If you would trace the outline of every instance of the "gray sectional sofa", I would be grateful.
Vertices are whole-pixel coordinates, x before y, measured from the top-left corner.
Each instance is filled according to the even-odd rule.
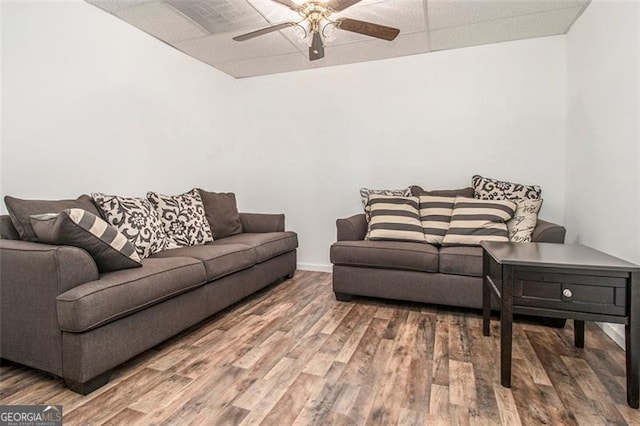
[[[348,300],[355,295],[463,307],[482,308],[482,247],[458,246],[442,247],[429,244],[398,241],[373,241],[365,240],[368,225],[364,213],[346,218],[337,220],[337,242],[332,245],[330,251],[330,258],[333,265],[333,289],[338,300]],[[532,235],[532,242],[564,243],[566,230],[562,226],[539,219]]]
[[[284,215],[240,213],[242,233],[218,239],[210,244],[162,251],[143,260],[142,267],[99,274],[94,258],[78,247],[49,245],[21,240],[8,215],[0,217],[0,357],[63,377],[69,388],[84,395],[108,382],[111,370],[125,361],[283,277],[292,277],[296,267],[297,234],[284,231]]]

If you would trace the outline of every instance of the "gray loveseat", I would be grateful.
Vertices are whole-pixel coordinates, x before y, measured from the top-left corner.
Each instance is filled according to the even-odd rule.
[[[240,213],[242,233],[215,240],[210,244],[163,251],[143,260],[142,267],[100,274],[92,257],[85,251],[77,247],[48,245],[21,240],[8,215],[0,217],[0,355],[4,359],[42,370],[64,378],[68,387],[77,392],[86,394],[107,383],[114,367],[279,279],[293,276],[296,266],[297,234],[284,231],[284,215]]]
[[[373,241],[365,240],[368,225],[364,213],[346,218],[337,220],[337,242],[332,245],[330,251],[330,258],[333,265],[333,289],[338,300],[348,300],[354,295],[463,307],[482,308],[482,247],[455,246],[443,247],[428,244],[396,241]],[[566,231],[564,227],[538,219],[531,241],[538,242],[563,243]]]

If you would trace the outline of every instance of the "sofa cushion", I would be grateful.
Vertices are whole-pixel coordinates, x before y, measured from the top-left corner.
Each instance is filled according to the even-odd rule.
[[[369,200],[369,205],[371,209],[371,218],[368,228],[368,232],[365,239],[370,240],[390,240],[399,241],[422,242],[426,243],[425,237],[420,220],[419,209],[419,199],[416,197],[402,197],[378,195],[370,195]]]
[[[134,245],[121,233],[114,227],[90,212],[80,209],[66,209],[61,212],[37,215],[33,215],[31,219],[33,228],[39,240],[44,243],[56,245],[67,245],[82,248],[91,254],[100,272],[106,272],[142,266]]]
[[[505,222],[512,218],[516,208],[515,202],[508,200],[483,200],[460,197],[456,197],[450,225],[442,243],[444,245],[479,245],[481,241],[508,241],[507,227]]]
[[[213,241],[211,230],[206,218],[202,200],[197,189],[193,189],[183,194],[171,196],[160,194],[153,192],[148,192],[147,197],[157,212],[164,230],[168,237],[174,241],[179,247],[186,247],[194,245],[202,245]]]
[[[102,212],[106,221],[122,232],[135,247],[140,258],[145,258],[154,253],[170,248],[178,247],[176,243],[171,239],[166,234],[157,212],[147,198],[123,197],[98,193],[92,193],[93,200]]]
[[[206,218],[210,226],[214,239],[224,238],[224,237],[237,234],[243,231],[234,193],[219,193],[206,191],[202,189],[198,189],[203,202]]]
[[[438,272],[438,248],[429,244],[407,242],[385,241],[365,241],[342,241],[332,244],[330,252],[331,262],[336,265],[358,266],[367,267],[428,272]]]
[[[483,177],[475,174],[472,178],[472,187],[474,188],[475,198],[480,199],[489,199],[496,200],[525,198],[532,199],[541,199],[542,190],[540,186],[536,185],[528,185],[498,180],[496,179]]]
[[[482,247],[470,247],[458,246],[456,247],[443,247],[440,249],[439,270],[441,273],[481,277],[482,275]]]
[[[214,245],[208,244],[167,250],[152,255],[153,258],[188,257],[201,260],[204,264],[208,281],[212,281],[221,277],[255,265],[256,261],[256,254],[254,248],[248,245],[240,244],[236,244]]]
[[[296,232],[287,231],[282,232],[256,233],[244,233],[235,235],[220,239],[214,241],[213,245],[240,244],[250,246],[255,249],[256,257],[256,263],[260,263],[277,256],[293,250],[298,247],[298,241]]]
[[[57,306],[58,320],[61,330],[71,332],[83,332],[105,324],[202,285],[207,282],[204,265],[199,259],[174,257],[162,259],[143,259],[143,267],[110,272],[101,275],[98,280],[86,283],[64,292],[57,297]]]
[[[448,197],[453,197],[460,196],[464,197],[473,198],[474,196],[474,191],[473,187],[469,187],[457,189],[449,190],[432,190],[428,191],[417,185],[410,186],[411,195],[416,196],[425,196]]]
[[[22,240],[35,242],[39,241],[32,227],[30,217],[32,215],[47,213],[57,213],[70,208],[79,208],[90,212],[99,216],[100,214],[94,203],[88,195],[82,195],[74,200],[26,200],[8,196],[4,198],[6,206],[12,221]]]

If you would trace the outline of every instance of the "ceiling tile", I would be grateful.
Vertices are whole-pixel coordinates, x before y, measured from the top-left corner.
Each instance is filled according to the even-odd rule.
[[[115,10],[113,13],[117,16],[131,24],[154,36],[170,43],[191,39],[208,35],[208,32],[181,14],[165,3],[153,2],[149,3],[145,3],[134,6]]]
[[[268,56],[280,55],[286,53],[298,52],[291,42],[286,39],[278,32],[274,32],[266,35],[245,41],[240,42],[232,40],[230,34],[219,34],[183,42],[173,43],[178,49],[207,63],[214,64],[243,60],[251,58],[261,59]]]
[[[430,30],[445,28],[462,25],[495,20],[514,16],[532,14],[553,10],[580,7],[586,5],[590,0],[544,0],[520,1],[454,0],[428,0],[428,21]]]
[[[232,0],[219,0],[215,1],[199,0],[167,0],[168,4],[192,20],[212,34],[216,34],[234,31],[238,31],[244,28],[250,28],[264,25],[266,21],[257,10],[248,3],[244,1]]]
[[[307,57],[299,52],[265,57],[257,59],[254,58],[241,61],[223,63],[216,66],[220,70],[236,77],[247,77],[306,69],[311,67]]]
[[[531,14],[467,25],[439,29],[430,31],[431,51],[456,48],[536,37],[560,34],[565,33],[582,9],[581,7],[562,9],[550,12]]]
[[[155,0],[86,0],[87,2],[99,7],[104,10],[109,12],[113,12],[117,10],[139,5],[145,3],[153,2]]]

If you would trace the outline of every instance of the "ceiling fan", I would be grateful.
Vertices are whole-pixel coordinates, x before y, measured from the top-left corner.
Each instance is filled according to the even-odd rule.
[[[291,0],[272,0],[298,13],[303,19],[297,22],[288,22],[277,24],[234,37],[235,41],[243,41],[291,27],[301,28],[304,33],[303,39],[310,35],[311,41],[309,48],[309,60],[314,61],[324,57],[324,44],[323,35],[326,39],[325,30],[331,26],[343,30],[391,41],[395,39],[399,33],[399,29],[349,18],[340,18],[334,21],[328,18],[335,12],[340,12],[362,0],[305,0],[299,4]]]

